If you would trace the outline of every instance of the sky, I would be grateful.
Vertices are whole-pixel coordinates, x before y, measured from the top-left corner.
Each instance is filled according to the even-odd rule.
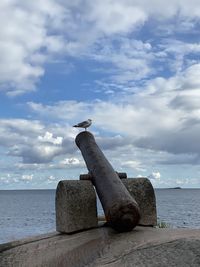
[[[89,129],[94,135],[98,144],[116,171],[127,172],[128,177],[148,177],[155,188],[173,187],[180,186],[184,188],[200,188],[200,31],[200,0],[194,0],[122,0],[45,0],[41,1],[9,0],[0,0],[0,7],[0,185],[0,189],[24,189],[55,188],[60,180],[71,179],[79,179],[80,173],[87,173],[87,169],[80,152],[74,141],[76,136],[82,130],[71,127],[75,124],[89,118],[94,121]]]

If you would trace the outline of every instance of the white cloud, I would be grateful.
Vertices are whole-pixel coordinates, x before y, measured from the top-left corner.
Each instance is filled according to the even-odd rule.
[[[57,181],[56,178],[52,175],[50,175],[47,180],[48,185],[49,184],[58,182]]]
[[[35,90],[38,82],[45,72],[45,66],[50,62],[59,62],[61,54],[63,60],[68,66],[72,66],[72,62],[67,61],[73,57],[84,60],[91,60],[98,63],[95,71],[104,73],[104,79],[95,81],[99,91],[104,91],[108,96],[108,100],[95,100],[90,102],[66,101],[61,101],[51,104],[28,102],[31,111],[43,120],[55,121],[49,125],[38,120],[24,120],[14,119],[0,120],[0,144],[9,159],[15,161],[13,165],[18,171],[29,170],[61,170],[66,168],[70,171],[84,167],[84,162],[75,154],[77,150],[73,140],[78,131],[70,126],[77,122],[91,117],[95,120],[90,130],[94,131],[98,142],[117,168],[125,168],[152,173],[152,177],[159,176],[157,171],[149,170],[148,166],[153,166],[156,161],[159,165],[174,164],[198,164],[200,160],[199,130],[200,112],[199,104],[200,98],[200,64],[197,55],[200,51],[199,39],[197,33],[199,32],[200,2],[195,0],[187,1],[178,0],[165,2],[156,0],[150,1],[145,0],[123,1],[118,0],[86,1],[76,0],[72,2],[64,1],[46,0],[39,4],[32,2],[11,0],[7,1],[3,0],[0,4],[0,23],[4,26],[0,34],[0,89],[9,95],[15,95]],[[13,177],[2,176],[1,182],[11,181],[15,182]],[[162,184],[164,179],[154,179],[154,182]],[[99,137],[105,129],[107,137]],[[169,179],[168,184],[173,182]]]
[[[35,90],[38,82],[45,72],[45,64],[50,60],[55,58],[59,59],[59,55],[66,56],[70,56],[82,58],[87,57],[113,64],[109,69],[113,71],[110,78],[120,83],[144,78],[152,74],[153,69],[150,65],[153,59],[159,60],[161,53],[166,54],[172,53],[178,55],[178,65],[173,67],[176,69],[181,69],[182,62],[185,55],[199,50],[199,44],[185,44],[179,41],[167,40],[164,46],[151,45],[151,40],[147,43],[140,40],[134,40],[134,32],[151,20],[167,25],[172,20],[177,17],[181,23],[176,24],[186,25],[191,29],[195,30],[195,24],[198,20],[200,16],[200,5],[198,1],[193,0],[189,2],[177,0],[164,3],[161,1],[155,0],[150,2],[145,0],[141,1],[133,0],[135,1],[123,0],[125,1],[99,0],[94,2],[90,0],[68,2],[52,0],[46,0],[39,4],[34,3],[30,3],[26,1],[10,1],[2,0],[0,11],[0,22],[3,26],[0,35],[0,53],[1,57],[0,64],[0,80],[1,90],[5,91],[8,95],[16,95]],[[114,44],[119,41],[122,37],[119,51]],[[153,46],[153,52],[146,51]],[[168,63],[172,66],[175,61]],[[159,30],[155,28],[155,34]]]
[[[160,172],[156,171],[154,172],[153,172],[149,175],[148,176],[149,179],[154,180],[160,180],[161,176]]]
[[[58,145],[62,144],[63,138],[64,137],[53,137],[53,134],[47,131],[44,136],[38,136],[38,140],[42,142],[46,142],[49,143],[47,142],[54,144],[54,145]]]
[[[90,117],[94,119],[93,127],[98,127],[104,130],[109,131],[116,135],[114,139],[109,141],[107,145],[115,143],[115,147],[121,144],[125,145],[125,140],[127,145],[134,145],[146,149],[161,151],[166,151],[173,154],[199,154],[200,149],[198,143],[200,126],[199,125],[200,108],[198,104],[200,84],[200,71],[199,64],[194,64],[176,75],[167,79],[162,77],[150,80],[146,84],[141,90],[133,94],[129,93],[126,97],[117,96],[110,101],[97,101],[92,103],[63,101],[61,107],[71,110],[72,118],[76,118],[77,121],[81,120],[83,115],[87,113],[84,117]],[[60,111],[60,103],[51,106],[47,106],[40,104],[38,109],[34,108],[34,111],[43,116],[48,116],[53,112],[56,119],[63,119],[63,115]],[[37,107],[38,104],[31,103],[30,107]],[[124,139],[122,136],[128,136],[128,139]]]
[[[54,169],[66,169],[70,170],[70,169],[72,170],[79,169],[81,172],[83,168],[86,168],[86,166],[84,161],[81,157],[81,159],[74,157],[70,157],[72,158],[64,158],[57,163],[53,164],[52,167]]]
[[[51,120],[56,119],[59,117],[60,120],[69,121],[74,121],[78,119],[77,113],[81,112],[81,116],[87,118],[87,114],[90,112],[90,108],[94,105],[91,104],[91,105],[87,103],[74,101],[60,101],[53,105],[44,105],[41,103],[28,102],[27,104],[31,110],[38,114],[39,113],[42,117],[47,118],[50,116]]]
[[[0,177],[0,184],[9,184],[9,179],[6,177]]]
[[[112,1],[114,0],[106,1],[102,1],[98,0],[94,2],[89,1],[92,12],[88,14],[88,19],[95,24],[96,29],[105,34],[125,33],[130,31],[139,24],[143,24],[146,19],[146,15],[144,11],[137,5],[132,4],[130,1]]]
[[[20,162],[21,163],[15,163],[14,166],[15,169],[18,170],[22,171],[27,170],[42,170],[44,168],[44,164],[40,164],[36,163],[25,164]],[[48,164],[45,168],[49,168]]]
[[[128,168],[129,168],[139,171],[145,171],[145,170],[140,161],[132,160],[128,160],[124,162],[122,162],[121,167],[125,169]]]
[[[50,175],[48,178],[48,180],[53,181],[56,179],[53,175]]]
[[[133,81],[132,82],[148,76],[154,72],[150,66],[154,58],[154,57],[151,45],[149,42],[143,42],[139,40],[135,40],[128,37],[119,37],[115,37],[115,39],[101,39],[97,46],[94,46],[94,51],[88,56],[97,61],[101,63],[105,63],[112,64],[112,67],[107,68],[110,75],[110,80],[115,82],[117,87],[121,84],[125,84],[128,82]],[[118,87],[116,90],[120,88]]]
[[[61,161],[60,162],[61,165],[79,165],[80,163],[79,159],[75,158],[66,158]]]
[[[23,176],[22,174],[21,180],[24,181],[29,182],[33,180],[33,174],[29,175],[28,174],[24,174]]]
[[[1,0],[0,17],[0,22],[3,26],[0,35],[0,52],[1,56],[0,65],[0,78],[1,90],[5,90],[8,95],[15,95],[34,90],[39,79],[44,73],[43,63],[47,60],[48,55],[58,51],[62,48],[63,42],[62,38],[54,35],[50,33],[51,26],[55,20],[60,16],[62,17],[62,9],[56,1],[52,0],[46,0],[39,4],[29,3],[26,1],[11,1]]]
[[[157,15],[160,20],[162,19],[166,19],[175,15],[178,13],[182,16],[190,18],[196,17],[200,16],[198,11],[200,10],[200,5],[198,1],[194,0],[189,1],[185,0],[173,0],[166,2],[165,2],[158,0],[154,0],[150,2],[148,0],[144,0],[138,1],[140,0],[134,0],[136,1],[132,1],[133,5],[137,5],[143,9],[147,14],[156,16]]]
[[[24,163],[47,163],[52,161],[54,157],[55,157],[63,153],[63,151],[62,147],[58,147],[47,145],[38,144],[33,147],[32,147],[29,145],[23,146],[16,146],[11,149],[9,153],[9,155],[20,157],[22,157]]]
[[[0,144],[7,149],[7,153],[8,155],[22,158],[23,162],[28,164],[37,163],[46,163],[50,162],[57,156],[69,153],[73,153],[76,148],[73,142],[74,137],[75,133],[71,126],[66,126],[54,124],[47,126],[38,121],[25,120],[17,119],[10,120],[0,120],[0,124],[1,128],[0,133]]]

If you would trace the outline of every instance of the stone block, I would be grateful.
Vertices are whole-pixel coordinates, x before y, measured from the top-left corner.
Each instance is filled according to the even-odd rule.
[[[96,200],[96,196],[94,188],[91,181],[68,180],[64,180],[59,182],[57,187],[56,194],[56,231],[64,233],[70,233],[90,228],[97,227],[98,223],[97,215]]]
[[[156,200],[154,190],[151,183],[149,179],[145,178],[129,178],[127,179],[122,179],[123,182],[130,194],[131,194],[138,204],[140,211],[141,216],[140,220],[138,224],[140,225],[147,226],[153,226],[157,225]]]

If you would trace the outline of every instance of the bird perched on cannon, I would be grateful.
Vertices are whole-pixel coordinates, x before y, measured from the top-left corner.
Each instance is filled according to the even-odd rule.
[[[91,123],[92,125],[92,121],[93,120],[89,119],[88,120],[81,122],[73,126],[74,127],[80,128],[84,128],[85,130],[86,131],[89,126],[90,128]]]

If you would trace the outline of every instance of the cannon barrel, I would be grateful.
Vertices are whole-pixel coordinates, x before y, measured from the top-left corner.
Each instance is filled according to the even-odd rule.
[[[134,199],[129,193],[117,174],[96,143],[93,135],[89,131],[85,131],[78,134],[75,141],[77,145],[81,151],[92,179],[92,181],[103,207],[106,219],[110,226],[116,230],[120,232],[130,231],[138,224],[140,217],[140,213],[139,208],[137,203]]]

